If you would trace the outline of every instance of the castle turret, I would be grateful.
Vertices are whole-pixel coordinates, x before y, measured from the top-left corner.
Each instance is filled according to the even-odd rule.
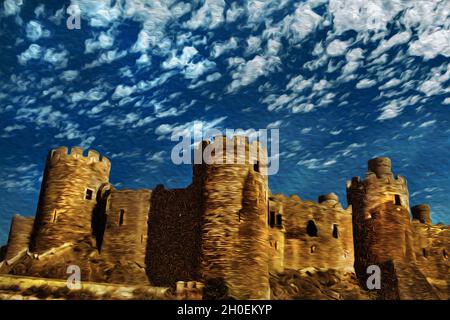
[[[5,256],[6,260],[13,259],[21,253],[26,251],[29,247],[29,243],[32,229],[34,221],[34,218],[30,217],[24,217],[19,215],[15,215],[12,220],[11,225],[8,241],[6,254]]]
[[[338,196],[334,193],[328,193],[330,194],[321,195],[319,196],[318,201],[320,203],[325,203],[336,204],[340,201],[339,200]]]
[[[49,152],[42,183],[34,227],[31,249],[36,253],[42,253],[52,248],[58,247],[66,243],[75,242],[92,233],[92,223],[93,211],[97,204],[96,199],[97,192],[100,186],[109,181],[110,163],[108,159],[100,156],[98,152],[89,149],[87,156],[83,155],[83,148],[73,147],[69,153],[67,147],[60,147]]]
[[[400,272],[400,265],[409,265],[414,263],[415,259],[409,208],[409,197],[406,179],[400,176],[393,176],[391,169],[391,162],[389,158],[382,157],[373,159],[368,162],[368,170],[363,181],[356,177],[347,182],[347,192],[348,202],[352,207],[355,254],[355,270],[362,283],[365,285],[368,276],[367,267],[371,265],[382,266],[388,264],[393,265]],[[389,281],[385,278],[382,282],[384,292],[394,292],[399,289],[389,287]],[[385,277],[390,276],[393,272],[391,267],[385,267]]]
[[[412,211],[412,216],[414,220],[418,220],[422,223],[427,223],[427,224],[431,223],[430,210],[431,212],[430,206],[426,204],[421,204],[411,207]]]
[[[268,265],[269,265],[268,191],[267,166],[267,151],[255,141],[251,145],[246,137],[235,137],[231,140],[220,136],[215,138],[213,142],[204,142],[197,151],[203,153],[203,163],[195,165],[194,172],[194,180],[203,185],[203,211],[202,244],[201,253],[202,257],[201,274],[204,279],[222,279],[227,287],[231,296],[240,299],[268,299],[270,294]]]

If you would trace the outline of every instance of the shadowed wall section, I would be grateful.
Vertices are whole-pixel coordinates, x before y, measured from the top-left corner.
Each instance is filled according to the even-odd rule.
[[[178,281],[183,281],[198,280],[200,277],[199,273],[201,240],[201,202],[199,196],[200,194],[197,187],[192,185],[186,189],[182,189],[166,190],[162,185],[158,185],[152,192],[149,220],[147,258],[148,276],[152,284],[160,286],[172,286]]]

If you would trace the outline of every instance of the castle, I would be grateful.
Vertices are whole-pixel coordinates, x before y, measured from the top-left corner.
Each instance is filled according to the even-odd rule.
[[[347,183],[348,208],[343,208],[334,193],[319,196],[318,202],[301,200],[297,195],[289,196],[270,193],[267,174],[267,151],[256,142],[240,136],[230,138],[219,136],[198,145],[196,152],[212,151],[210,161],[193,165],[193,181],[187,188],[167,190],[161,184],[152,189],[117,189],[109,183],[110,161],[91,149],[86,156],[81,148],[73,147],[70,151],[65,147],[54,149],[48,155],[35,219],[17,215],[13,218],[5,254],[0,266],[0,273],[48,278],[67,279],[67,267],[74,264],[80,266],[83,281],[161,286],[184,286],[182,281],[187,281],[191,287],[196,283],[200,286],[209,281],[218,281],[226,288],[228,296],[239,299],[271,299],[270,275],[290,269],[298,270],[310,267],[355,272],[363,289],[368,277],[367,266],[378,265],[382,272],[382,286],[378,294],[381,299],[448,299],[450,295],[449,226],[431,224],[429,205],[419,205],[412,208],[412,220],[406,178],[394,176],[389,158],[370,159],[365,179],[355,177]],[[234,150],[235,163],[225,163],[227,146]]]

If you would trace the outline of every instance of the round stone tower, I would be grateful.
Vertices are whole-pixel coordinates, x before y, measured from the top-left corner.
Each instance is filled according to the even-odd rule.
[[[100,156],[98,152],[89,149],[87,156],[83,156],[83,149],[79,147],[73,147],[69,153],[67,147],[61,147],[50,151],[47,160],[40,192],[39,200],[34,227],[31,248],[34,252],[40,254],[52,248],[56,248],[68,242],[74,242],[92,233],[92,224],[93,212],[96,206],[97,192],[101,185],[109,181],[110,163],[108,159]]]
[[[422,223],[430,224],[431,222],[430,212],[431,210],[429,205],[425,204],[421,204],[411,207],[412,211],[412,215],[414,220],[418,220]]]
[[[204,280],[213,279],[222,281],[228,288],[229,295],[238,299],[266,299],[270,298],[269,273],[268,182],[267,175],[267,151],[255,141],[251,145],[246,137],[238,136],[228,139],[224,136],[218,136],[211,142],[205,140],[197,152],[202,152],[203,162],[194,166],[194,183],[198,183],[202,186],[203,200],[203,219],[201,253],[201,275]]]
[[[400,176],[394,176],[391,169],[391,162],[389,158],[379,157],[368,161],[368,170],[364,180],[360,180],[359,177],[353,177],[351,181],[347,181],[347,192],[348,204],[352,206],[353,226],[355,254],[355,270],[360,279],[365,279],[367,275],[367,266],[374,264],[380,265],[389,261],[405,263],[415,261],[409,207],[409,197],[406,179]]]

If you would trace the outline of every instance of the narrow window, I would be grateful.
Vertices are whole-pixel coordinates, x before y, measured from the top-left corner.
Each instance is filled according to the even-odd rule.
[[[311,245],[310,252],[310,253],[314,253],[316,251],[316,247],[314,244],[312,247]]]
[[[395,205],[401,206],[401,200],[400,195],[397,195],[396,193],[395,198]]]
[[[313,220],[308,221],[308,222],[306,230],[308,235],[312,237],[317,237],[318,231],[316,226]]]
[[[276,217],[276,225],[278,226],[282,226],[282,216],[281,214],[277,214]]]
[[[93,198],[94,191],[91,189],[87,188],[85,194],[85,200],[92,200]]]
[[[274,227],[275,223],[275,212],[271,211],[269,217],[269,223],[270,227]]]
[[[444,250],[443,248],[443,255],[444,259],[448,259],[448,255],[445,248]]]
[[[254,171],[256,172],[260,172],[259,161],[256,161],[253,166]]]
[[[275,241],[274,246],[275,249],[277,249],[277,245],[278,247],[277,242],[278,241]]]
[[[338,237],[338,228],[337,224],[333,224],[333,231],[332,233],[333,237],[337,239]]]
[[[427,252],[425,248],[423,248],[422,251],[424,257],[427,258]]]
[[[119,225],[122,226],[124,223],[124,216],[125,212],[124,209],[120,209],[119,221]]]
[[[54,224],[57,220],[57,210],[54,210],[53,215],[53,222]]]

